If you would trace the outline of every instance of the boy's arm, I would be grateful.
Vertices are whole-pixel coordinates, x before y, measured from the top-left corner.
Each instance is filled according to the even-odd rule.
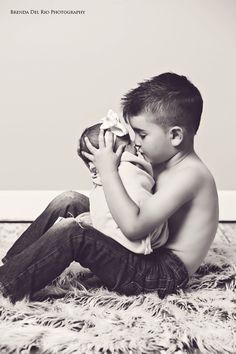
[[[113,217],[116,222],[125,236],[131,240],[134,240],[143,238],[164,222],[182,206],[193,198],[201,183],[201,178],[190,168],[186,168],[176,173],[174,180],[161,188],[152,196],[148,199],[139,207],[131,199],[125,189],[118,173],[118,167],[122,150],[121,145],[114,154],[113,150],[113,140],[111,134],[100,132],[99,137],[99,149],[97,149],[86,139],[87,146],[91,153],[83,153],[89,160],[93,162],[98,169],[103,185],[104,191],[108,206]]]
[[[109,174],[103,173],[102,178],[104,191],[108,206],[113,217],[125,236],[131,240],[141,239],[158,227],[187,202],[193,198],[200,185],[200,180],[196,175],[196,173],[189,168],[185,168],[184,170],[178,172],[175,177],[174,181],[169,183],[161,188],[152,196],[143,202],[141,206],[139,207],[131,200],[124,187],[117,171]]]

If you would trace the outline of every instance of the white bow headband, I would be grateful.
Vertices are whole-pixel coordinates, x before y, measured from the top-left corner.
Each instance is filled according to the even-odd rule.
[[[128,130],[125,126],[121,121],[118,115],[110,109],[105,117],[101,119],[101,123],[100,129],[104,129],[104,130],[108,129],[115,135],[121,137],[126,135],[129,134]]]

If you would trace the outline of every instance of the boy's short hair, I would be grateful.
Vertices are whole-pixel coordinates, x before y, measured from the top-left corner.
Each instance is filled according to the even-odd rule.
[[[88,167],[90,160],[85,157],[81,152],[84,151],[90,153],[85,142],[85,137],[87,136],[94,147],[97,148],[99,147],[98,137],[99,135],[101,123],[97,123],[97,124],[91,126],[85,129],[81,135],[80,140],[79,138],[79,143],[77,151],[78,154]],[[126,136],[120,137],[116,136],[115,147],[116,148],[122,143],[126,143],[128,144],[130,140],[128,133]]]
[[[200,122],[203,106],[203,101],[199,91],[185,76],[181,76],[171,72],[167,72],[140,83],[138,87],[129,91],[122,99],[123,116],[126,121],[128,121],[130,117],[138,115],[144,112],[150,112],[154,115],[156,119],[155,121],[162,126],[165,130],[169,127],[177,125],[186,129],[188,134],[195,135],[198,129]]]

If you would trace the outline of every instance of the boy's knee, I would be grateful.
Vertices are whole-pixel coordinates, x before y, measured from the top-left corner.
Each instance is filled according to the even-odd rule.
[[[70,203],[76,201],[76,202],[81,200],[82,199],[86,197],[75,191],[66,191],[64,192],[63,192],[54,198],[54,202],[66,203]]]
[[[71,212],[71,216],[75,216],[78,215],[76,212],[80,213],[89,210],[89,201],[87,197],[80,193],[75,191],[67,191],[60,194],[53,199],[49,205],[49,207],[53,208],[55,210],[61,210],[63,211],[68,210],[68,212]],[[76,215],[72,213],[74,210]],[[68,216],[70,215],[69,213]]]
[[[71,236],[76,235],[83,234],[83,230],[73,217],[69,217],[67,218],[63,218],[55,224],[53,226],[53,230],[54,234],[58,241],[58,239],[60,239],[65,241],[68,236],[68,238],[69,240]]]
[[[84,235],[84,230],[79,225],[73,217],[67,217],[69,218],[64,218],[52,226],[52,228],[48,231],[52,233],[51,234],[50,239],[53,239],[53,242],[56,242],[60,249],[64,249],[65,253],[67,254],[71,254],[72,260],[74,260],[74,253],[81,244],[82,241],[83,243]]]
[[[67,230],[72,230],[76,228],[77,229],[81,229],[81,228],[76,221],[75,218],[71,217],[67,217],[69,218],[63,218],[59,221],[58,222],[56,226],[57,229],[58,227],[58,229],[66,231]]]

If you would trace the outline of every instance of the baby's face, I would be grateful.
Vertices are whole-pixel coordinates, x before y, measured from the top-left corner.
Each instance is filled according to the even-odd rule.
[[[137,152],[134,142],[130,142],[130,143],[126,145],[125,150],[134,155],[137,155]]]

